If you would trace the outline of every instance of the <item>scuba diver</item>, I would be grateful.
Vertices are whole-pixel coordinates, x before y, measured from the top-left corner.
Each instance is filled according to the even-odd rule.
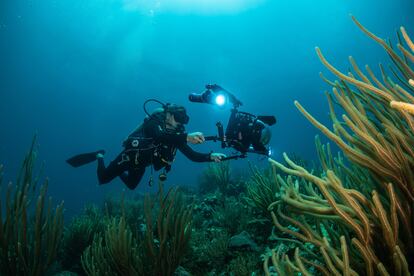
[[[132,190],[135,189],[143,177],[146,167],[150,166],[157,171],[164,169],[163,173],[158,176],[161,181],[166,180],[166,174],[171,168],[172,162],[174,161],[177,149],[183,153],[190,160],[196,162],[219,162],[227,156],[225,154],[212,152],[207,154],[194,151],[188,144],[202,144],[205,140],[204,135],[200,132],[186,133],[184,125],[188,124],[189,118],[184,107],[176,104],[165,104],[151,98],[144,103],[144,110],[147,115],[143,123],[126,138],[123,143],[124,149],[106,168],[104,161],[105,150],[100,150],[95,152],[80,154],[68,159],[67,162],[74,167],[78,167],[97,160],[98,163],[97,170],[98,179],[100,184],[104,184],[108,183],[119,176],[128,188]],[[162,106],[150,114],[146,110],[145,106],[150,100],[161,104]],[[149,183],[152,184],[152,175]]]

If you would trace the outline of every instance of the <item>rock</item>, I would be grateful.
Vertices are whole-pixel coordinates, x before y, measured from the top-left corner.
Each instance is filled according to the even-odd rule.
[[[258,247],[256,243],[252,240],[249,234],[245,231],[243,231],[243,232],[230,238],[229,245],[229,249],[236,250],[244,250],[246,249],[254,251],[258,251]]]

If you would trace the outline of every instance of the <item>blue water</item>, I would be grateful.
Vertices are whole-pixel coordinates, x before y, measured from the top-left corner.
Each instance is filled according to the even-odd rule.
[[[389,62],[382,49],[362,33],[351,20],[349,14],[353,14],[369,29],[381,37],[395,39],[395,31],[403,24],[409,33],[414,34],[414,2],[410,0],[348,0],[280,1],[272,0],[216,1],[163,0],[157,1],[135,0],[124,1],[120,0],[1,0],[0,7],[0,162],[5,164],[6,179],[14,179],[21,160],[34,134],[38,134],[39,160],[45,163],[45,174],[50,178],[49,193],[56,201],[64,200],[68,214],[74,213],[86,203],[98,202],[108,195],[122,192],[125,186],[118,180],[104,186],[98,186],[94,164],[77,169],[70,168],[63,160],[74,154],[103,148],[107,150],[106,163],[121,151],[121,141],[141,122],[144,115],[142,104],[148,97],[185,105],[191,117],[188,131],[201,131],[208,135],[216,134],[214,123],[219,120],[226,121],[229,110],[188,102],[187,97],[190,92],[201,92],[206,83],[217,83],[236,94],[244,104],[242,110],[254,113],[275,115],[279,121],[273,128],[272,146],[275,152],[274,158],[281,159],[281,152],[295,153],[307,159],[315,159],[314,136],[319,132],[294,108],[293,101],[297,99],[314,115],[323,122],[329,123],[328,113],[324,91],[330,88],[318,77],[320,71],[327,72],[316,56],[314,47],[318,46],[334,65],[343,70],[348,68],[348,55],[354,56],[360,65],[369,64],[378,72],[376,64]],[[179,154],[167,181],[171,185],[194,185],[206,164],[192,163]],[[147,174],[137,189],[127,194],[142,193],[148,191]],[[193,147],[201,151],[220,150],[218,143]],[[250,161],[261,166],[266,166],[266,160],[251,155]],[[247,160],[232,162],[243,168]]]

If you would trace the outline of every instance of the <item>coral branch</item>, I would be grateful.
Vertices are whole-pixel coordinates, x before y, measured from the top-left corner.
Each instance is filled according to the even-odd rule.
[[[399,35],[397,47],[373,34],[353,17],[351,18],[361,30],[385,49],[393,64],[390,68],[391,73],[380,64],[381,77],[376,77],[370,67],[365,66],[367,73],[363,72],[354,59],[350,57],[352,72],[343,73],[328,62],[318,47],[316,51],[321,61],[339,80],[334,82],[321,75],[324,81],[333,86],[332,93],[327,93],[332,129],[328,128],[314,117],[296,100],[295,105],[302,114],[317,128],[338,146],[344,152],[336,157],[332,156],[331,148],[316,140],[321,169],[316,171],[294,162],[284,153],[284,163],[269,159],[271,166],[281,172],[277,177],[277,192],[271,196],[277,197],[268,206],[275,228],[298,241],[290,243],[296,247],[293,260],[279,248],[272,251],[271,260],[278,274],[284,274],[300,272],[305,275],[309,274],[311,265],[323,274],[336,275],[409,275],[414,268],[413,224],[414,220],[414,131],[414,71],[409,62],[414,60],[414,45],[404,28],[400,29],[403,39]],[[297,242],[302,242],[301,248],[311,244],[311,252],[299,251]],[[345,114],[336,116],[336,103]],[[255,191],[262,198],[272,198]],[[269,264],[268,258],[265,262],[265,269]],[[308,261],[307,258],[314,258],[314,262]]]
[[[391,107],[402,111],[409,112],[409,113],[414,115],[414,104],[404,103],[406,102],[391,101],[390,104]]]
[[[45,203],[48,183],[47,179],[40,189],[34,208],[34,216],[31,215],[31,202],[35,194],[31,195],[29,192],[36,191],[36,185],[38,181],[38,177],[33,176],[33,170],[35,163],[36,152],[35,151],[35,140],[34,138],[29,152],[26,156],[17,179],[16,185],[9,184],[5,198],[6,198],[5,209],[3,209],[3,196],[0,197],[0,275],[45,275],[48,270],[56,259],[57,254],[62,236],[63,228],[63,202],[53,210],[50,199],[49,204],[46,208]],[[2,170],[3,166],[0,166],[0,175],[2,175]],[[3,220],[2,214],[7,215]],[[32,220],[32,224],[27,222]]]

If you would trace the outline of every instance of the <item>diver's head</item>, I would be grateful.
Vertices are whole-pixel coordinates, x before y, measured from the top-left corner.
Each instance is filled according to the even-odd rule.
[[[189,119],[189,118],[186,112],[186,109],[182,106],[174,104],[168,104],[163,108],[165,108],[166,116],[166,124],[173,128],[177,128],[184,125],[188,123]]]

